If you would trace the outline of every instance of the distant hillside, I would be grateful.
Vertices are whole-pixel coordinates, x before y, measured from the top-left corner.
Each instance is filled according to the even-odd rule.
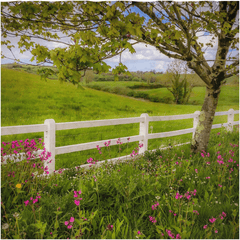
[[[49,79],[58,79],[57,74],[58,71],[56,67],[44,66],[38,66],[26,65],[14,63],[12,64],[2,64],[1,67],[3,68],[12,69],[20,71],[24,71],[25,72],[39,75],[38,70],[44,68],[49,68],[53,70],[53,71],[57,73],[55,74],[50,76]]]
[[[125,74],[121,74],[118,76],[119,82],[122,81],[141,82],[145,82],[149,84],[153,83],[156,84],[160,84],[165,86],[169,86],[171,82],[167,75],[158,73],[154,74],[153,72],[142,72],[136,71],[138,72],[131,72],[131,76],[129,76]],[[23,65],[21,64],[14,63],[12,64],[2,64],[2,68],[15,69],[15,70],[24,71],[28,73],[31,73],[39,75],[38,71],[41,69],[48,68],[52,69],[55,73],[48,78],[51,80],[58,79],[58,71],[56,67],[42,66]],[[81,80],[84,82],[109,82],[114,81],[114,76],[111,72],[107,73],[97,74],[93,73],[91,69],[86,72],[89,73],[87,79],[85,78]],[[204,82],[195,74],[187,74],[187,79],[190,84],[196,86],[205,86]],[[239,84],[239,76],[234,76],[227,79],[226,78],[226,83],[227,85],[232,84]]]

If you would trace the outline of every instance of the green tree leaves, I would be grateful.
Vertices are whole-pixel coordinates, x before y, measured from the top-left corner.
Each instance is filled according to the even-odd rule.
[[[230,47],[237,49],[238,38],[236,34],[240,31],[235,22],[239,6],[238,2],[225,3],[205,2],[149,2],[145,3],[137,2],[87,2],[79,1],[75,2],[9,2],[1,5],[2,20],[2,37],[5,38],[10,34],[21,36],[19,43],[22,52],[30,49],[33,55],[32,61],[36,59],[38,63],[45,62],[53,63],[56,67],[67,69],[69,77],[74,76],[71,71],[82,71],[88,68],[94,68],[99,72],[109,69],[103,61],[116,55],[127,49],[132,53],[136,52],[133,46],[138,42],[146,43],[156,47],[162,53],[168,56],[190,62],[194,58],[197,64],[189,63],[190,67],[209,85],[211,80],[203,77],[211,73],[211,68],[204,57],[203,45],[199,37],[199,32],[211,34],[227,44],[224,51],[228,52]],[[47,48],[44,42],[39,45],[34,43],[34,38],[63,44],[59,50],[59,45],[54,49]],[[138,13],[131,11],[133,6],[142,11],[145,17],[141,17]],[[220,56],[216,57],[216,61],[220,61],[219,57],[225,59],[227,55],[219,49]],[[5,42],[10,50],[12,48],[11,44]],[[208,47],[214,47],[213,43],[209,42]],[[222,72],[225,66],[221,66]],[[119,68],[116,72],[122,72]],[[220,64],[216,62],[215,66]]]

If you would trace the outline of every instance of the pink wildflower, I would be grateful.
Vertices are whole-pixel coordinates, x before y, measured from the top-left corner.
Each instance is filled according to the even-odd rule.
[[[112,231],[113,227],[113,225],[108,224],[107,229],[110,231]]]
[[[72,224],[69,223],[73,223],[75,219],[73,218],[75,217],[71,217],[69,221],[65,221],[65,224],[69,230],[70,229],[72,228]]]
[[[68,221],[65,221],[65,222],[66,227],[69,223]]]
[[[155,217],[153,217],[149,216],[149,220],[153,223],[156,223],[156,221]]]
[[[208,220],[212,223],[214,223],[216,220],[216,218],[213,218]]]
[[[175,198],[178,199],[178,198],[182,198],[183,196],[178,193],[177,192]]]
[[[220,165],[225,163],[221,160],[222,161],[217,160],[217,161],[219,164]]]
[[[177,234],[176,237],[176,239],[181,239],[181,238],[180,234]]]
[[[166,231],[169,236],[169,237],[174,238],[176,237],[174,235],[170,230],[166,229]]]

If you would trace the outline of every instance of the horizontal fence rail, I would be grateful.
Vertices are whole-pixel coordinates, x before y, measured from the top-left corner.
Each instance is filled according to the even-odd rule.
[[[44,124],[39,124],[37,125],[31,125],[15,126],[5,127],[1,127],[1,135],[7,135],[22,134],[27,133],[42,132],[47,130],[47,126]]]
[[[63,130],[81,128],[87,128],[94,127],[109,126],[114,125],[125,124],[138,123],[144,120],[144,118],[138,117],[134,118],[130,118],[114,119],[104,120],[86,121],[76,122],[60,123],[56,123],[56,130]]]
[[[93,142],[73,145],[58,147],[56,147],[55,154],[62,154],[74,152],[86,150],[93,149],[95,149],[97,145],[100,147],[105,147],[103,140],[99,141]],[[136,136],[131,136],[129,140],[128,139],[127,141],[128,137],[125,137],[121,138],[121,142],[124,143],[130,142],[143,141],[144,137],[145,136],[138,135]],[[111,146],[116,145],[117,145],[118,138],[116,139],[111,139]],[[106,139],[105,141],[107,141]]]
[[[86,150],[95,149],[97,145],[100,147],[105,147],[105,143],[109,140],[104,140],[79,144],[57,147],[55,139],[56,135],[56,131],[83,128],[100,127],[105,126],[129,124],[139,123],[139,135],[126,137],[121,138],[121,142],[125,143],[130,142],[139,142],[139,144],[143,144],[143,147],[139,149],[139,154],[142,154],[148,150],[148,140],[153,139],[169,137],[192,133],[194,138],[195,131],[199,120],[200,111],[196,111],[195,113],[191,114],[168,116],[154,116],[150,117],[146,112],[139,117],[131,118],[111,119],[105,120],[85,121],[75,122],[57,123],[52,119],[45,120],[44,124],[1,127],[1,135],[10,135],[39,132],[44,132],[44,140],[46,151],[51,152],[51,163],[45,163],[45,166],[48,166],[49,173],[53,173],[55,170],[55,155],[56,155]],[[154,133],[148,134],[149,122],[158,121],[183,120],[185,119],[193,119],[193,128],[177,130],[168,132]],[[226,123],[212,125],[212,129],[221,128],[222,126],[226,127],[228,131],[232,131],[234,125],[238,125],[240,121],[234,121],[234,114],[239,114],[239,110],[230,109],[229,111],[221,112],[216,112],[214,116],[228,115],[228,122]],[[117,145],[118,139],[111,139],[111,145]],[[130,155],[108,160],[108,161],[127,158]],[[21,152],[19,158],[14,161],[22,161],[23,155]],[[13,154],[12,156],[4,156],[3,159],[17,157]],[[86,164],[82,167],[89,167],[89,164]]]
[[[198,116],[198,114],[186,114],[184,115],[165,116],[157,116],[149,117],[149,121],[162,121],[177,120],[187,119],[194,118]]]
[[[162,138],[175,136],[182,135],[190,133],[192,133],[196,130],[193,128],[189,128],[191,129],[175,130],[177,131],[166,132],[158,133],[150,134],[148,135],[148,139],[151,139]]]

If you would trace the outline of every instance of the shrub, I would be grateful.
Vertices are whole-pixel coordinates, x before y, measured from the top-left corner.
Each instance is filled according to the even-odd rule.
[[[135,92],[134,95],[135,98],[140,98],[149,99],[149,94],[144,92],[142,92],[138,91],[140,92]]]
[[[151,102],[161,102],[161,99],[159,97],[155,96],[150,96],[149,99]]]
[[[125,95],[132,97],[134,97],[135,92],[131,90]]]
[[[140,84],[134,84],[133,86],[129,86],[129,88],[134,89],[138,89],[142,88],[147,89],[154,89],[161,88],[164,86],[161,84],[149,84],[144,83]]]
[[[110,89],[112,88],[106,85],[103,86],[101,86],[100,89],[101,91],[110,92],[111,92],[112,89]]]
[[[116,86],[112,88],[111,91],[113,93],[121,95],[126,95],[129,90],[125,87]]]
[[[166,96],[161,99],[163,99],[162,102],[165,103],[172,103],[173,101],[171,97],[166,97]]]
[[[193,87],[187,82],[186,78],[184,78],[181,82],[180,78],[180,74],[177,74],[173,76],[173,79],[171,79],[172,85],[171,83],[171,88],[167,87],[167,89],[171,92],[174,97],[174,100],[176,104],[184,104],[188,102],[190,97],[191,92]]]
[[[175,60],[169,65],[167,73],[168,78],[171,80],[171,84],[169,88],[168,86],[167,88],[172,94],[174,98],[175,103],[178,104],[184,104],[188,102],[190,95],[192,91],[193,85],[190,86],[189,82],[187,80],[187,67],[185,63],[181,61],[177,60]],[[184,72],[184,77],[181,81],[181,73]]]
[[[92,84],[90,85],[87,86],[96,90],[101,90],[101,86],[96,84]]]
[[[132,80],[132,81],[136,81],[140,82],[141,80],[141,79],[137,77],[133,77]]]

